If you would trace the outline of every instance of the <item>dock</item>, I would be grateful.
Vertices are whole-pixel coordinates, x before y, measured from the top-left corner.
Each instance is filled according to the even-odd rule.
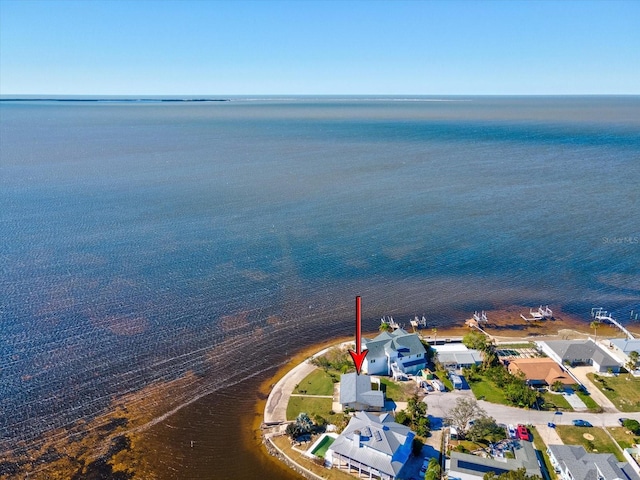
[[[615,326],[623,332],[628,339],[635,339],[634,335],[616,320],[612,317],[610,313],[601,307],[596,308],[592,308],[591,313],[592,318],[597,321],[603,323],[607,323],[611,324]]]

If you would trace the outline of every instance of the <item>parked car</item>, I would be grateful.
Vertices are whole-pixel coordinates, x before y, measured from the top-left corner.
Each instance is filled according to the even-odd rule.
[[[624,426],[624,422],[630,419],[626,418],[619,418],[618,421],[621,426]]]
[[[577,419],[572,422],[574,426],[583,427],[592,427],[592,423],[591,425],[590,422],[584,420],[578,419]]]
[[[529,432],[526,426],[521,424],[517,426],[517,438],[523,440],[529,440]]]
[[[552,422],[548,422],[548,427],[551,428],[556,428],[556,424]]]
[[[509,438],[514,439],[516,438],[516,431],[515,427],[511,424],[509,424],[508,427],[508,434]]]
[[[425,458],[421,467],[420,472],[421,475],[425,475],[429,465],[429,461],[426,459]]]

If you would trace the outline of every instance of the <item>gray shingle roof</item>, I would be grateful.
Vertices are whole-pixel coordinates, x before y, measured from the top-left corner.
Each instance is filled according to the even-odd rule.
[[[584,447],[571,445],[549,445],[549,449],[557,461],[560,462],[564,469],[568,469],[575,480],[597,480],[599,477],[598,470],[605,480],[613,480],[617,479],[626,480],[640,480],[640,476],[629,468],[628,462],[618,462],[613,454],[605,453],[587,453]]]
[[[507,471],[513,471],[525,467],[527,475],[535,475],[542,476],[537,460],[536,454],[531,442],[519,440],[515,443],[519,448],[515,449],[515,459],[497,460],[489,458],[485,458],[474,455],[452,451],[450,456],[451,460],[450,467],[450,472],[458,472],[481,477],[487,472],[492,471],[498,475]]]
[[[573,361],[578,360],[591,359],[603,367],[610,367],[617,366],[620,364],[606,352],[600,348],[591,340],[579,341],[575,340],[567,341],[550,341],[546,342],[549,348],[555,352],[563,361]]]
[[[411,444],[415,435],[409,428],[394,421],[393,417],[386,413],[378,416],[365,412],[357,412],[343,432],[334,442],[331,447],[333,451],[374,468],[389,475],[396,476],[406,462],[411,449]],[[356,442],[356,431],[360,431],[360,443]]]
[[[355,373],[344,374],[341,376],[340,391],[340,404],[355,403],[359,403],[369,405],[373,407],[384,407],[384,393],[381,391],[373,391],[371,387],[371,376],[363,374],[359,375]]]

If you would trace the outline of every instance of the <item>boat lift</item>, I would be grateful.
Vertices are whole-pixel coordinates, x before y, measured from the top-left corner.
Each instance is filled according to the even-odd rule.
[[[536,321],[545,320],[553,317],[553,312],[548,305],[543,308],[541,304],[537,311],[530,308],[529,318],[525,317],[524,315],[520,314],[521,318],[528,322],[531,321]]]

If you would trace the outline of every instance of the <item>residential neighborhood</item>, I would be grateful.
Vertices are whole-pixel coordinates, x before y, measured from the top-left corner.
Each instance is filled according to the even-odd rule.
[[[287,425],[296,424],[296,415],[305,414],[315,423],[305,437],[274,435],[271,440],[282,456],[303,467],[307,478],[425,479],[490,480],[496,477],[507,480],[640,480],[640,374],[636,347],[640,350],[640,340],[599,338],[508,342],[497,342],[479,329],[471,329],[463,338],[431,339],[398,328],[361,341],[363,350],[369,350],[360,374],[351,371],[346,351],[353,343],[325,350],[306,362],[302,374],[289,382],[296,382],[287,405]]]

